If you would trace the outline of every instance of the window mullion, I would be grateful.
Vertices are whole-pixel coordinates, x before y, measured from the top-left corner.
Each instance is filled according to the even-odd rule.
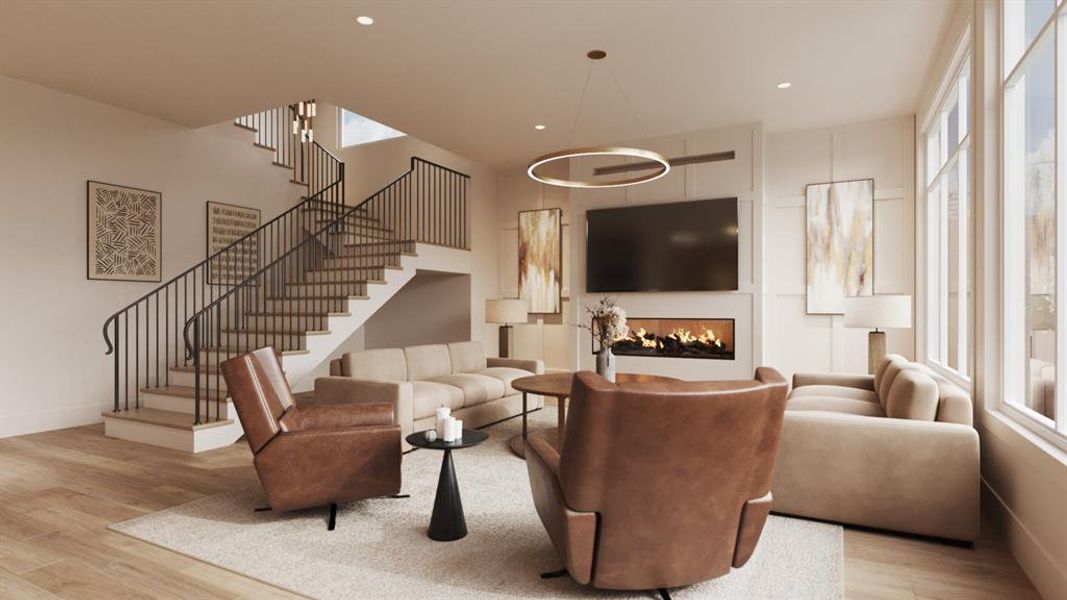
[[[1067,433],[1067,279],[1064,275],[1067,264],[1067,246],[1064,242],[1064,237],[1067,233],[1067,35],[1062,29],[1067,20],[1067,14],[1056,14],[1053,18],[1058,27],[1055,31],[1055,99],[1056,103],[1055,128],[1055,155],[1056,259],[1055,267],[1056,279],[1056,301],[1055,306],[1056,324],[1055,411],[1056,429],[1062,433]]]
[[[960,160],[958,171],[957,228],[957,299],[957,347],[956,368],[961,374],[969,376],[968,327],[969,311],[968,300],[970,288],[968,284],[969,279],[971,258],[968,253],[970,234],[968,225],[970,219],[968,203],[970,188],[968,184],[969,160]]]

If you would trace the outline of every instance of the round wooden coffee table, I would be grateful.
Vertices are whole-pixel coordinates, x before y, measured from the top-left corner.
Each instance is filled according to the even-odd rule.
[[[512,387],[522,393],[523,408],[522,413],[522,433],[513,437],[509,441],[510,450],[521,458],[525,458],[525,441],[528,435],[527,418],[528,411],[527,394],[534,394],[556,398],[558,403],[558,427],[554,430],[548,430],[541,433],[548,441],[559,449],[566,420],[566,404],[571,392],[571,387],[574,376],[574,372],[558,372],[518,378],[511,383]],[[679,381],[675,378],[649,374],[617,373],[615,383],[643,383]]]

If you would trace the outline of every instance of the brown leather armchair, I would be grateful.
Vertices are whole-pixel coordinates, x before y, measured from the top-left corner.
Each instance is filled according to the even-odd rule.
[[[568,574],[576,581],[599,588],[618,590],[658,590],[664,599],[669,599],[667,588],[688,585],[725,575],[733,567],[742,567],[752,555],[771,507],[771,483],[789,383],[775,370],[760,368],[754,381],[642,383],[616,385],[590,372],[579,372],[574,379],[570,408],[561,451],[536,434],[527,440],[527,463],[535,507],[565,568],[544,578]]]
[[[390,404],[296,405],[278,359],[272,348],[264,348],[226,361],[220,366],[254,457],[254,466],[268,498],[271,510],[286,511],[330,505],[329,529],[334,529],[337,504],[365,498],[395,495],[400,491],[400,432]]]

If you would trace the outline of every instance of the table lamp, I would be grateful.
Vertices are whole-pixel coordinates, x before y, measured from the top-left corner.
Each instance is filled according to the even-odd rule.
[[[910,328],[912,324],[912,299],[910,295],[885,294],[879,295],[848,297],[844,298],[844,327],[873,329],[869,334],[868,371],[871,375],[884,358],[886,351],[886,334],[882,329],[897,328]]]
[[[513,323],[526,323],[528,313],[528,306],[526,300],[515,298],[495,299],[486,300],[485,311],[485,319],[487,323],[495,323],[502,324],[499,328],[499,357],[504,358],[510,357],[510,341]]]

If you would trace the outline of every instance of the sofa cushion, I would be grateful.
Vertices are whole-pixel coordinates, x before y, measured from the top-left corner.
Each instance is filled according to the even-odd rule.
[[[790,394],[790,398],[810,396],[824,396],[848,398],[878,403],[877,394],[873,391],[844,386],[832,385],[810,385],[795,388]]]
[[[786,411],[817,411],[841,413],[877,417],[884,417],[885,413],[880,403],[851,398],[828,396],[803,396],[791,398],[787,403]]]
[[[487,358],[480,342],[472,341],[466,342],[459,342],[447,344],[448,349],[451,361],[451,373],[464,373],[481,371],[487,367]]]
[[[435,345],[424,345],[407,347],[402,349],[407,361],[407,373],[409,381],[426,380],[439,376],[451,374],[451,365],[448,348],[442,344]]]
[[[893,382],[900,371],[909,365],[908,361],[904,358],[898,355],[889,355],[884,369],[876,387],[876,391],[880,402],[884,408],[886,404],[886,399]]]
[[[341,361],[341,375],[361,379],[396,381],[407,381],[408,375],[404,352],[398,348],[378,349],[343,354]]]
[[[467,407],[498,399],[504,396],[505,386],[500,380],[485,375],[469,373],[457,373],[433,378],[427,381],[437,382],[457,387],[463,391],[464,399],[463,406]]]
[[[504,392],[506,396],[517,392],[511,385],[512,381],[519,378],[535,375],[532,372],[522,369],[511,367],[488,367],[477,372],[484,375],[498,379],[503,383],[505,389]]]
[[[460,388],[442,383],[425,381],[411,381],[412,391],[412,413],[415,420],[433,416],[437,408],[444,406],[454,410],[462,408],[464,401],[464,393]]]
[[[939,388],[937,384],[931,377],[917,369],[911,368],[900,369],[896,375],[885,399],[885,412],[888,417],[893,418],[909,419],[931,421],[935,420],[939,402]]]

